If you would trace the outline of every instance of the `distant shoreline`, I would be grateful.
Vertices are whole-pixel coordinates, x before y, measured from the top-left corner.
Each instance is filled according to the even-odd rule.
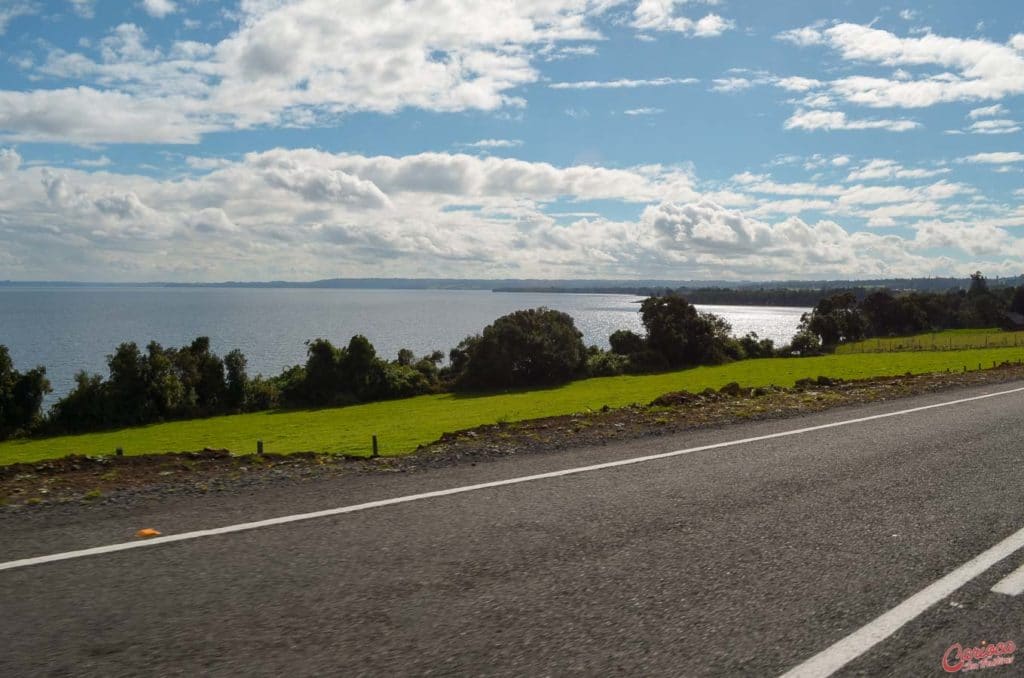
[[[952,288],[967,289],[970,278],[945,277],[941,278],[900,278],[865,280],[786,280],[774,281],[724,280],[670,280],[648,279],[621,280],[601,279],[482,279],[460,278],[340,278],[305,281],[281,281],[170,282],[166,281],[130,282],[26,281],[0,280],[0,289],[33,287],[58,288],[219,288],[274,289],[476,290],[502,292],[584,293],[603,294],[647,294],[673,289],[691,293],[696,290],[725,289],[748,292],[753,290],[774,291],[809,291],[887,288],[891,290],[946,291]],[[989,285],[997,287],[1024,284],[1024,275],[1004,278],[989,278]]]

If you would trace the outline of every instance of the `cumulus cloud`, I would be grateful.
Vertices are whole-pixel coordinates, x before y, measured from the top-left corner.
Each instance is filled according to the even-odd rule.
[[[802,47],[825,44],[825,38],[818,25],[792,29],[781,32],[774,37],[779,40],[797,45]]]
[[[841,23],[828,28],[817,25],[786,32],[778,37],[801,45],[826,44],[838,52],[846,61],[871,63],[893,67],[932,67],[950,69],[940,73],[914,77],[903,70],[898,78],[856,75],[840,78],[829,84],[834,92],[849,102],[872,107],[921,108],[944,102],[994,100],[1024,93],[1024,56],[1011,44],[1004,44],[982,39],[967,39],[948,37],[927,33],[919,37],[901,37],[882,29],[850,23]]]
[[[176,3],[171,0],[141,0],[140,4],[144,11],[151,16],[157,18],[163,18],[177,11]]]
[[[920,127],[920,123],[906,119],[849,119],[845,112],[839,111],[813,110],[797,110],[785,123],[785,129],[802,129],[811,131],[820,130],[828,131],[839,130],[862,130],[877,129],[898,132],[908,131]]]
[[[21,164],[21,157],[14,149],[6,148],[0,148],[0,173],[9,173],[18,169]]]
[[[771,278],[935,274],[952,270],[949,249],[984,254],[963,238],[988,230],[1001,238],[1000,257],[1021,256],[1021,248],[1001,229],[1024,219],[1023,213],[1000,222],[977,221],[974,232],[939,224],[916,239],[847,229],[830,219],[852,215],[881,227],[912,214],[942,224],[960,211],[951,198],[974,195],[969,187],[945,180],[922,186],[784,184],[763,175],[742,174],[712,197],[697,190],[690,173],[674,167],[648,166],[620,169],[582,165],[559,167],[543,163],[462,154],[428,153],[398,157],[329,153],[312,149],[275,149],[234,159],[196,158],[204,173],[170,179],[23,165],[10,149],[0,153],[0,236],[6,244],[5,270],[15,277],[45,270],[58,277],[124,279],[306,279],[339,275],[373,275],[382,259],[394,275],[442,275],[534,277],[664,275]],[[564,212],[563,201],[614,200],[636,210],[636,217],[617,220]],[[807,221],[794,215],[814,210],[828,217]],[[209,255],[198,260],[193,254],[200,248]]]
[[[28,92],[0,91],[0,139],[28,142],[59,142],[71,140],[78,143],[92,144],[108,142],[125,143],[196,143],[204,131],[214,128],[192,121],[175,101],[164,99],[145,99],[118,92],[102,91],[87,87],[73,89],[39,90]]]
[[[243,1],[235,14],[239,27],[219,43],[179,41],[166,48],[147,48],[145,33],[128,23],[117,27],[99,44],[99,58],[54,47],[37,71],[48,76],[84,84],[71,88],[18,92],[0,91],[0,129],[6,139],[81,143],[158,142],[193,142],[209,131],[275,125],[307,126],[331,121],[357,111],[391,113],[407,108],[444,112],[522,107],[525,102],[514,90],[541,78],[533,62],[554,50],[603,37],[590,23],[615,3],[604,0],[557,0],[523,3],[487,3],[426,0],[411,6],[403,0],[351,0],[341,13],[333,0],[296,0],[288,2]],[[177,5],[169,0],[144,0],[142,7],[155,16],[165,15]],[[76,111],[86,119],[77,122],[62,111]],[[105,123],[101,111],[114,111],[111,123]],[[10,6],[0,18],[14,15]]]
[[[643,31],[669,31],[697,37],[716,37],[735,27],[735,23],[716,14],[712,13],[696,20],[687,17],[675,15],[676,5],[685,4],[687,0],[640,0],[634,11],[632,26]]]

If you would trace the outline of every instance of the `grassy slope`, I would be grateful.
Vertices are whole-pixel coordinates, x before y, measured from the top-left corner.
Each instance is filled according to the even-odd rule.
[[[1007,332],[997,329],[960,329],[904,337],[876,338],[839,346],[836,350],[836,354],[848,354],[885,351],[939,350],[957,350],[969,348],[1024,347],[1024,332]]]
[[[1024,359],[1024,347],[949,352],[887,353],[824,356],[815,358],[749,360],[726,365],[655,375],[595,378],[552,389],[469,397],[445,394],[332,409],[275,413],[260,413],[162,424],[111,432],[39,440],[0,442],[0,464],[60,457],[71,453],[110,454],[119,446],[128,454],[222,448],[238,452],[254,452],[256,439],[263,439],[266,452],[318,451],[368,454],[372,434],[379,435],[382,455],[412,452],[418,444],[435,441],[442,433],[505,420],[512,421],[638,403],[646,403],[664,393],[684,389],[696,392],[707,387],[717,388],[734,381],[746,386],[767,385],[791,386],[797,379],[822,375],[849,378],[954,370],[990,367],[994,361]]]

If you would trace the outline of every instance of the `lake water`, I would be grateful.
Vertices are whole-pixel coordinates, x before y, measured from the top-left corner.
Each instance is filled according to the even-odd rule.
[[[182,288],[0,288],[0,344],[8,346],[17,369],[23,370],[39,364],[46,366],[54,390],[49,403],[70,391],[75,373],[82,369],[107,375],[105,357],[122,341],[136,341],[142,348],[152,339],[166,346],[181,346],[202,335],[210,336],[213,350],[222,356],[237,347],[248,357],[250,374],[275,375],[288,366],[305,361],[305,340],[322,337],[342,346],[357,332],[368,337],[382,357],[394,358],[400,348],[410,348],[418,355],[437,349],[446,353],[467,335],[477,333],[497,317],[516,310],[545,306],[570,313],[588,343],[606,347],[608,335],[619,329],[642,330],[638,310],[639,297],[624,295],[494,293],[486,291]],[[731,306],[701,306],[728,319],[738,337],[752,330],[778,344],[789,342],[805,309]]]

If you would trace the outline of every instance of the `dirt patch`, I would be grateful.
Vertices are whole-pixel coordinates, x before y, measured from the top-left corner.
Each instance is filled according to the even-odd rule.
[[[19,510],[41,504],[76,502],[90,503],[119,502],[135,494],[205,493],[273,483],[325,478],[340,474],[414,471],[514,455],[545,453],[565,449],[718,426],[736,422],[790,417],[840,406],[874,402],[961,387],[991,384],[1024,379],[1024,366],[1007,364],[983,371],[875,378],[849,382],[825,377],[801,380],[794,388],[752,387],[730,384],[718,391],[708,389],[700,393],[677,392],[665,394],[648,404],[512,423],[489,425],[443,435],[439,440],[403,457],[365,458],[311,452],[286,455],[234,455],[224,450],[131,456],[69,457],[47,461],[0,466],[0,505],[7,510]]]

